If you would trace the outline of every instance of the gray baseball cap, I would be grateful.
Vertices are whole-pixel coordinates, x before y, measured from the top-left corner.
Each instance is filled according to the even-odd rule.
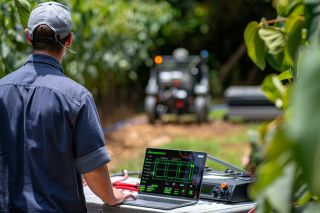
[[[33,33],[36,28],[40,25],[44,24],[51,28],[54,32],[55,38],[55,42],[66,37],[70,34],[72,26],[72,22],[70,12],[68,8],[66,6],[56,2],[46,2],[38,5],[33,9],[30,15],[28,22],[29,35],[32,41],[33,39]]]

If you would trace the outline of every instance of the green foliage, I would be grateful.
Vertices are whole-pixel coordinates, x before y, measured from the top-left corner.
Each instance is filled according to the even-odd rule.
[[[276,4],[277,12],[278,16],[282,16],[299,15],[303,15],[304,7],[303,0],[275,0]]]
[[[11,0],[3,0],[0,5],[0,65],[0,78],[12,71],[24,62],[25,58],[26,52],[19,50],[23,50],[27,51],[27,47],[28,45],[24,38],[24,32],[21,26],[15,6],[15,2]]]
[[[258,176],[257,181],[251,191],[252,196],[256,197],[258,204],[257,212],[270,212],[265,210],[271,207],[278,212],[290,212],[291,196],[295,178],[295,172],[296,166],[291,160],[293,156],[293,152],[288,151],[292,147],[292,143],[287,138],[282,127],[276,128],[282,122],[281,118],[269,124],[264,126],[262,131],[266,133],[261,139],[264,145],[260,151],[261,158],[264,159],[262,164],[258,167],[256,175]],[[281,189],[281,193],[279,193],[279,189]]]
[[[260,28],[258,31],[259,35],[264,42],[265,46],[266,45],[268,53],[272,55],[278,55],[281,51],[282,53],[285,43],[284,44],[285,40],[284,32],[280,28],[272,26],[265,26],[267,27]]]
[[[268,98],[285,111],[284,115],[272,122],[261,127],[259,131],[260,136],[255,138],[261,145],[257,159],[264,159],[258,164],[257,175],[257,181],[251,189],[251,195],[257,199],[258,206],[257,212],[294,212],[298,211],[309,212],[319,212],[320,178],[320,172],[317,165],[320,160],[320,136],[318,128],[320,119],[320,104],[319,99],[320,87],[317,81],[320,77],[319,71],[320,67],[319,55],[320,51],[319,35],[320,31],[319,22],[320,18],[317,12],[320,7],[320,2],[305,1],[305,6],[300,0],[278,0],[277,14],[287,17],[282,19],[285,23],[269,26],[269,22],[263,21],[259,33],[269,52],[265,56],[272,66],[283,72],[279,75],[270,75],[264,80],[262,88]],[[304,17],[307,17],[308,41],[305,41]],[[292,84],[296,78],[299,84]],[[291,96],[292,86],[294,88]],[[304,16],[300,15],[305,12]]]
[[[280,74],[279,74],[278,78],[280,81],[284,80],[288,80],[293,78],[293,76],[291,72],[289,71],[291,70],[287,70],[285,71]]]
[[[16,6],[20,19],[21,23],[23,27],[23,28],[27,28],[27,24],[29,16],[30,10],[30,5],[28,1],[26,0],[14,0]]]
[[[308,183],[312,194],[320,196],[320,172],[319,168],[320,156],[320,133],[318,129],[320,118],[320,103],[319,99],[320,89],[318,82],[320,78],[319,67],[320,69],[320,62],[319,58],[320,50],[318,43],[312,43],[310,49],[306,52],[302,62],[303,72],[301,69],[300,74],[299,83],[295,89],[293,111],[295,116],[287,122],[290,127],[290,132],[296,143],[297,161],[301,166],[304,172],[304,176]]]
[[[271,0],[258,1],[246,0],[215,1],[207,0],[202,1],[192,0],[179,1],[175,0],[153,0],[147,1],[137,0],[129,1],[121,0],[117,1],[95,0],[91,1],[59,0],[58,1],[70,5],[73,21],[79,20],[74,24],[75,40],[71,48],[78,53],[74,55],[68,53],[63,65],[66,73],[80,83],[84,82],[86,87],[95,94],[99,106],[105,99],[120,100],[121,104],[132,101],[131,96],[136,100],[143,97],[144,87],[149,76],[149,69],[152,64],[151,58],[156,54],[171,54],[173,49],[180,47],[185,47],[193,54],[197,54],[203,49],[207,49],[210,53],[208,63],[211,70],[210,75],[217,81],[210,81],[210,87],[215,95],[221,95],[224,88],[234,81],[242,84],[252,70],[252,64],[241,51],[239,63],[233,64],[236,75],[229,76],[228,72],[224,73],[220,69],[223,64],[227,64],[234,52],[242,41],[243,28],[249,20],[262,16],[269,17],[275,13],[269,3]],[[18,42],[14,39],[6,37],[0,41],[6,44],[8,51],[10,55],[0,62],[1,77],[8,73],[13,71],[24,63],[25,58],[19,56],[25,56],[31,52],[23,35],[23,28],[18,21],[3,31],[11,29],[21,37],[22,42]],[[0,20],[10,20],[11,15],[19,19],[18,14],[15,9],[10,14],[6,13],[2,16],[3,10],[1,9],[9,4],[14,5],[14,0],[2,0],[0,6]],[[29,0],[32,9],[35,5],[46,0]],[[250,79],[252,83],[257,82],[260,77]],[[119,24],[111,30],[105,29],[111,26],[116,26],[115,21]],[[131,14],[135,14],[128,20],[126,13]],[[146,21],[132,22],[136,18]],[[155,33],[149,34],[150,26]],[[169,15],[170,21],[163,22]],[[101,57],[104,50],[109,52]],[[129,12],[128,7],[135,9]],[[127,43],[126,36],[130,39]],[[221,80],[225,74],[225,80]],[[247,8],[254,8],[252,11]]]
[[[304,5],[298,0],[279,0],[277,6],[277,12],[281,15],[288,15],[285,19],[281,17],[277,19],[268,21],[264,18],[262,18],[260,23],[253,25],[253,22],[249,23],[246,28],[244,35],[248,53],[253,62],[261,69],[264,69],[264,63],[265,57],[273,68],[279,71],[283,71],[296,66],[294,64],[298,47],[304,43],[302,35],[304,20],[302,16],[301,16],[304,10]],[[257,60],[256,54],[252,54],[252,49],[256,49],[259,54],[259,60]],[[258,37],[260,38],[251,39],[254,37]],[[273,23],[273,27],[269,25]],[[260,43],[262,39],[263,43]]]
[[[250,22],[244,32],[244,37],[247,48],[248,54],[249,56],[258,67],[263,70],[265,67],[264,49],[264,45],[262,40],[259,36],[258,33],[260,25],[256,22]]]
[[[76,0],[70,1],[74,27],[73,26],[74,35],[74,40],[73,47],[77,53],[76,55],[68,55],[67,59],[64,64],[69,75],[79,82],[84,84],[94,92],[104,93],[113,88],[121,86],[128,82],[137,80],[137,70],[140,65],[144,63],[148,66],[152,65],[152,59],[149,51],[154,50],[159,40],[156,39],[161,29],[174,18],[175,11],[165,1],[159,2],[153,1],[143,2],[139,0],[131,1],[108,0],[100,1],[93,1]]]
[[[277,13],[278,15],[282,15],[285,14],[286,10],[288,6],[289,1],[287,0],[278,0],[276,5]]]
[[[266,53],[266,56],[265,56],[270,66],[275,70],[279,70],[281,73],[284,69],[285,70],[289,68],[287,66],[283,64],[284,56],[283,52],[280,53],[276,55],[272,55],[268,53]]]
[[[64,1],[59,1],[70,6],[72,15],[73,23],[74,40],[72,48],[77,52],[75,55],[68,54],[63,63],[67,74],[90,89],[94,94],[99,95],[104,94],[110,90],[121,86],[130,81],[137,81],[138,72],[138,67],[142,64],[149,66],[153,64],[151,52],[153,52],[159,44],[163,44],[162,39],[159,34],[163,27],[173,21],[177,14],[170,4],[165,1],[158,1],[154,0],[145,2],[141,0],[128,1],[122,0],[112,0],[94,1],[76,0]],[[5,14],[0,17],[1,27],[0,25],[1,32],[0,78],[23,64],[23,55],[26,56],[28,49],[23,30],[26,26],[29,13],[29,5],[27,0],[17,0],[13,1],[5,0],[0,7],[1,13]],[[35,6],[40,1],[30,0],[30,5]],[[17,19],[18,14],[19,14],[23,28]],[[18,13],[15,12],[14,4],[15,2]]]
[[[288,91],[287,93],[288,88],[285,87],[279,79],[279,77],[275,75],[268,75],[264,80],[262,84],[262,89],[270,101],[274,102],[277,107],[282,109],[286,109],[288,105]]]
[[[299,16],[294,16],[288,20],[286,26],[286,31],[288,32],[286,45],[285,46],[285,54],[287,63],[291,66],[294,66],[294,62],[296,57],[296,54],[298,49],[301,44],[302,36],[302,31],[303,21],[301,17]]]

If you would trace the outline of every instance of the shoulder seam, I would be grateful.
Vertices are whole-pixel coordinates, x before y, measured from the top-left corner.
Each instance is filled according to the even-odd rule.
[[[74,104],[79,108],[81,105],[83,101],[83,97],[86,95],[91,94],[87,91],[83,90],[84,91],[82,95],[81,93],[80,100],[79,102],[76,98],[69,97],[64,94],[58,90],[52,88],[41,86],[35,86],[28,84],[18,84],[6,83],[4,84],[0,84],[0,86],[10,85],[17,86],[26,86],[32,88],[44,88],[58,93],[67,99]]]

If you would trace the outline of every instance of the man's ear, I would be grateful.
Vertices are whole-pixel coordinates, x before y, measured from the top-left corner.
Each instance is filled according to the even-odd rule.
[[[72,43],[73,39],[73,33],[71,32],[65,44],[66,47],[70,47]]]
[[[29,30],[27,28],[24,30],[25,34],[25,35],[29,44],[33,44],[32,43],[31,39],[29,35]]]

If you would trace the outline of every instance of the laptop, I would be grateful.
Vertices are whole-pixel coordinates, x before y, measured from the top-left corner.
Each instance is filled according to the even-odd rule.
[[[136,200],[126,200],[123,204],[150,208],[167,210],[181,207],[195,204],[198,202],[200,194],[201,186],[207,153],[203,152],[188,151],[167,149],[147,148],[146,151],[140,184],[140,188]]]

